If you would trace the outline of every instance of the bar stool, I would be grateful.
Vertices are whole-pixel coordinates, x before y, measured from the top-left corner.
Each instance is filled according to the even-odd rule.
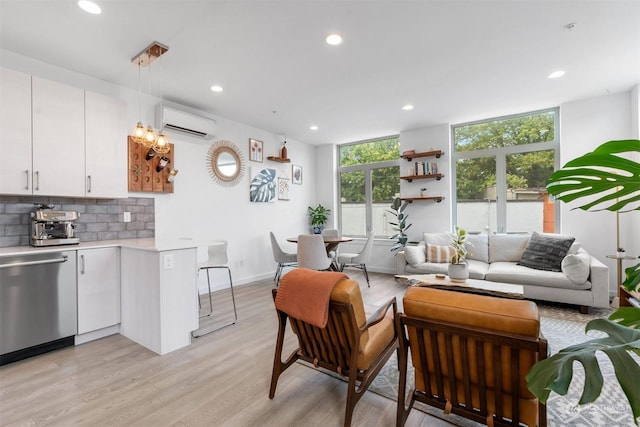
[[[213,309],[211,291],[211,286],[209,270],[212,269],[226,269],[228,273],[232,300],[233,305],[234,319],[233,321],[202,333],[200,329],[192,332],[192,336],[196,338],[222,328],[236,323],[237,319],[237,313],[231,272],[230,268],[226,265],[228,263],[227,246],[227,241],[222,240],[218,241],[210,242],[207,249],[208,259],[197,264],[198,274],[199,274],[201,270],[206,270],[208,289],[208,296],[210,307],[209,313],[199,317],[209,317],[213,313]],[[198,302],[200,298],[198,294]]]

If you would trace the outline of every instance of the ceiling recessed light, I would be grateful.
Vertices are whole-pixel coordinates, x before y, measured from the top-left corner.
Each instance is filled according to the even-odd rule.
[[[100,14],[101,12],[101,8],[96,4],[90,1],[86,0],[81,0],[76,4],[82,9],[87,12],[91,14]]]
[[[402,106],[402,110],[408,111],[413,109],[414,107],[413,105],[409,104]]]
[[[326,43],[333,46],[340,45],[343,43],[343,37],[338,34],[333,33],[335,34],[331,34],[326,37]]]
[[[223,92],[223,88],[221,86],[217,85],[214,85],[210,87],[210,91],[218,93]]]
[[[547,76],[547,78],[552,79],[558,78],[563,76],[565,75],[565,71],[563,70],[558,70],[551,73]]]
[[[310,130],[311,130],[315,131],[319,129],[317,125],[312,125],[311,127],[310,125]]]

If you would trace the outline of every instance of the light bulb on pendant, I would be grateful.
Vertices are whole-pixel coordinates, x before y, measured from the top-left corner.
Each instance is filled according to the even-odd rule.
[[[145,147],[150,148],[155,144],[157,137],[155,132],[153,128],[149,125],[144,136],[144,140],[142,142]]]
[[[146,130],[141,122],[138,122],[134,130],[133,134],[133,138],[136,143],[141,143],[144,139],[145,134]]]
[[[165,154],[169,152],[170,151],[170,147],[169,142],[166,136],[162,133],[160,133],[155,143],[152,148],[155,151],[159,154]]]

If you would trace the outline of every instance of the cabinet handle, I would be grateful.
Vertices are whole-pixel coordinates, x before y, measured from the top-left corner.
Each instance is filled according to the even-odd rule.
[[[87,192],[90,193],[92,189],[92,180],[91,175],[88,175],[87,178]]]
[[[81,265],[81,269],[80,273],[83,274],[85,274],[85,257],[84,255],[80,255]]]
[[[26,176],[26,185],[25,189],[28,190],[29,188],[29,170],[27,170],[29,169],[25,170]]]
[[[38,191],[39,191],[39,171],[35,171],[35,184],[34,182],[35,190]]]

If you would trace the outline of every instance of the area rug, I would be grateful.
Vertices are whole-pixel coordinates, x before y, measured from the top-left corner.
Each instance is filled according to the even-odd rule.
[[[601,394],[597,401],[591,404],[582,406],[577,406],[584,382],[584,372],[581,365],[574,364],[574,379],[566,396],[561,396],[553,392],[547,404],[548,426],[634,426],[632,414],[627,401],[617,381],[609,359],[604,354],[599,354],[598,359],[604,378],[604,386]],[[607,318],[614,309],[592,309],[590,314],[580,314],[576,308],[557,305],[538,303],[541,319],[541,329],[550,346],[551,355],[561,349],[603,335],[596,331],[585,334],[584,327],[589,320],[597,318]],[[368,390],[397,401],[398,373],[395,353],[370,386]],[[415,408],[458,426],[478,426],[479,424],[452,414],[447,415],[441,410],[417,402]],[[413,386],[409,381],[407,388]]]

